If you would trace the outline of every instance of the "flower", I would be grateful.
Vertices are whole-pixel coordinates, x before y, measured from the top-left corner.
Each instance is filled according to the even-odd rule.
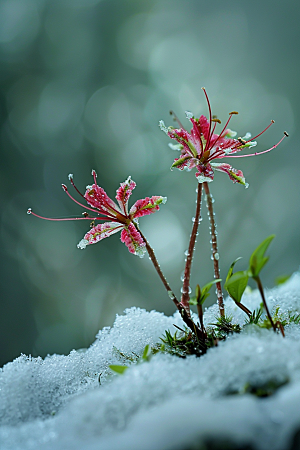
[[[119,187],[116,192],[116,198],[118,205],[107,195],[103,188],[98,185],[96,180],[97,174],[93,169],[94,184],[86,187],[86,191],[83,196],[75,185],[73,179],[73,175],[69,174],[69,179],[76,190],[87,202],[92,207],[87,207],[82,204],[73,198],[68,191],[67,186],[63,184],[62,187],[69,197],[78,204],[92,212],[93,214],[85,212],[81,218],[69,219],[51,219],[40,216],[32,212],[31,208],[28,209],[28,214],[32,214],[42,219],[58,221],[67,220],[91,220],[91,229],[87,232],[82,240],[78,243],[77,248],[84,249],[88,245],[96,243],[104,239],[121,230],[121,240],[127,247],[130,253],[143,257],[146,251],[146,244],[137,228],[139,218],[143,216],[151,214],[159,210],[159,204],[166,203],[167,197],[157,196],[148,197],[136,201],[128,211],[128,201],[136,184],[129,176]],[[108,220],[108,221],[95,225],[96,220]]]
[[[242,157],[253,156],[268,152],[277,147],[288,134],[285,132],[283,138],[275,145],[267,150],[257,153],[242,155],[232,155],[246,148],[256,146],[257,142],[249,139],[252,134],[248,133],[242,138],[235,138],[237,133],[227,128],[232,116],[238,114],[235,110],[229,114],[229,118],[226,123],[220,134],[215,134],[216,124],[222,122],[216,116],[212,116],[210,103],[206,91],[202,88],[205,94],[207,100],[209,111],[209,120],[202,114],[198,120],[191,112],[186,112],[186,116],[193,125],[190,134],[179,124],[181,128],[166,127],[163,121],[158,122],[160,127],[171,139],[177,140],[178,144],[169,144],[171,149],[180,151],[180,157],[175,159],[172,168],[175,167],[181,170],[190,170],[195,167],[196,169],[196,177],[199,183],[208,182],[212,181],[214,177],[214,170],[225,172],[234,183],[239,183],[248,186],[241,170],[235,169],[227,163],[219,163],[211,161],[227,157]],[[274,122],[273,120],[263,131],[252,139],[255,139],[265,132]]]

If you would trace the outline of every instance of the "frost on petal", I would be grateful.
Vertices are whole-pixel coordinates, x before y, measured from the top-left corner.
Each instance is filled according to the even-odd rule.
[[[120,207],[126,215],[128,211],[127,208],[129,198],[131,195],[133,190],[136,186],[136,184],[133,180],[132,181],[130,175],[124,182],[120,184],[120,188],[117,189],[116,194],[116,198],[118,202]]]
[[[152,196],[151,198],[147,197],[145,199],[141,199],[136,202],[135,203],[131,208],[130,211],[130,215],[135,219],[154,213],[154,212],[159,210],[159,205],[163,203],[163,204],[166,203],[167,198],[166,197],[158,196]]]
[[[234,131],[228,128],[229,129],[227,129],[223,132],[222,137],[229,138],[234,138],[237,134],[238,133]]]
[[[190,120],[191,119],[195,116],[194,115],[193,113],[189,111],[185,111],[186,118]]]
[[[89,241],[85,239],[83,239],[77,244],[77,248],[81,249],[85,249],[88,244],[89,244]]]
[[[209,182],[213,181],[214,175],[214,173],[212,169],[210,164],[209,163],[205,165],[203,165],[199,164],[197,167],[197,171],[195,175],[199,183]]]
[[[168,129],[165,124],[163,120],[160,120],[159,122],[159,126],[161,130],[167,134],[168,134]]]
[[[182,144],[177,144],[169,143],[168,145],[171,149],[175,151],[180,151],[184,149],[182,148],[184,148]]]
[[[110,198],[104,190],[104,189],[94,183],[92,186],[87,186],[84,196],[88,203],[90,205],[94,207],[103,212],[107,212],[111,213],[120,212],[118,207],[113,200],[110,199]]]
[[[233,167],[228,164],[224,163],[211,163],[211,166],[216,170],[227,173],[229,177],[234,183],[238,183],[247,187],[249,186],[245,183],[245,179],[241,170],[234,169]]]
[[[81,240],[77,246],[78,248],[83,249],[88,245],[97,243],[98,242],[105,238],[106,238],[122,229],[124,227],[118,223],[114,222],[106,222],[96,225],[97,226],[91,228],[89,232],[85,234],[84,239]]]
[[[140,234],[136,228],[131,222],[127,227],[122,230],[121,235],[121,240],[127,247],[130,253],[134,254],[140,257],[143,257],[146,251],[146,244],[142,238]]]

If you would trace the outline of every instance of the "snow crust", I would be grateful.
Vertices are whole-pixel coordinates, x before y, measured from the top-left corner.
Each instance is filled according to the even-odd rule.
[[[105,328],[98,333],[95,341],[89,349],[73,350],[68,356],[54,355],[44,358],[33,358],[23,355],[3,367],[0,372],[0,450],[92,450],[96,449],[165,450],[188,449],[212,439],[226,440],[240,447],[248,445],[258,449],[289,449],[296,433],[300,428],[300,325],[292,324],[285,327],[286,339],[272,331],[252,326],[245,327],[242,333],[229,338],[200,358],[191,356],[185,359],[161,353],[154,355],[149,362],[136,363],[146,344],[155,345],[166,329],[174,333],[174,324],[183,327],[179,314],[169,317],[155,311],[148,312],[132,307],[122,316],[118,316],[112,328]],[[271,309],[280,306],[280,313],[300,313],[300,274],[296,273],[285,285],[266,291],[266,298]],[[259,385],[268,382],[286,383],[268,398],[260,398],[244,393],[246,384]],[[244,324],[245,314],[228,298],[225,302],[226,313],[232,316],[235,323]],[[257,308],[261,301],[257,290],[244,295],[242,302],[251,310]],[[218,310],[215,304],[206,310],[204,318],[206,325],[215,322]],[[112,364],[129,364],[132,359],[131,367],[122,375],[113,374],[108,366]]]

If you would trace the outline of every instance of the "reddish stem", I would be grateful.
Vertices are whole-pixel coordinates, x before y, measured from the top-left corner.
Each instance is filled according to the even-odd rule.
[[[206,348],[205,343],[205,335],[193,321],[188,313],[181,303],[179,302],[167,281],[159,265],[154,252],[150,245],[139,228],[138,230],[142,237],[146,245],[146,248],[150,258],[163,284],[167,291],[169,296],[177,308],[184,322],[197,337],[201,341],[203,342],[203,351],[204,353]]]
[[[202,188],[202,184],[198,183],[196,209],[192,231],[189,244],[188,251],[185,268],[184,273],[181,302],[185,308],[189,311],[189,297],[190,299],[189,292],[190,280],[191,268],[196,239],[199,222],[200,218],[201,206]]]
[[[214,217],[213,207],[213,203],[208,184],[207,182],[203,183],[206,196],[207,207],[208,209],[211,227],[211,236],[212,250],[212,254],[214,265],[214,275],[215,279],[220,278],[219,263],[219,257],[217,245],[217,240],[216,225]],[[218,303],[221,317],[224,317],[225,315],[223,296],[221,282],[217,282],[216,284]]]

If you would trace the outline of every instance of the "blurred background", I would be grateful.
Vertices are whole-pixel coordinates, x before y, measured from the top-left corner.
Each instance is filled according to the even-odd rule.
[[[122,314],[125,308],[135,306],[173,314],[174,308],[148,258],[141,259],[130,254],[118,234],[82,251],[75,247],[89,228],[89,222],[47,222],[25,214],[29,206],[38,214],[50,217],[79,217],[83,210],[69,199],[61,188],[61,183],[69,184],[67,176],[71,172],[80,191],[92,182],[91,169],[96,169],[99,183],[112,198],[118,186],[130,175],[137,184],[131,201],[154,195],[168,196],[168,200],[159,213],[140,219],[140,227],[154,248],[159,261],[175,293],[180,296],[181,275],[195,208],[197,182],[194,174],[169,169],[176,155],[167,145],[170,141],[158,127],[158,120],[173,124],[168,111],[173,109],[187,127],[184,110],[192,111],[196,115],[207,114],[207,107],[201,87],[206,87],[214,113],[224,122],[232,109],[240,112],[232,119],[231,128],[243,136],[248,130],[257,135],[273,118],[276,122],[258,141],[257,152],[276,144],[286,129],[291,135],[277,149],[266,155],[228,161],[244,172],[249,189],[233,184],[225,174],[217,173],[211,186],[218,225],[221,274],[224,279],[231,262],[239,255],[245,258],[239,264],[240,271],[259,242],[272,233],[277,234],[270,251],[271,259],[263,274],[264,285],[272,287],[277,276],[299,270],[299,173],[300,153],[295,131],[300,108],[299,81],[300,4],[292,0],[274,3],[270,0],[235,1],[167,0],[0,0],[0,83],[1,163],[0,170],[1,222],[1,314],[0,319],[1,365],[22,353],[44,356],[48,353],[68,353],[71,349],[89,346],[100,328],[112,325],[116,314]],[[206,209],[204,205],[192,275],[191,286],[208,282],[213,278]],[[213,291],[209,303],[217,301]]]

